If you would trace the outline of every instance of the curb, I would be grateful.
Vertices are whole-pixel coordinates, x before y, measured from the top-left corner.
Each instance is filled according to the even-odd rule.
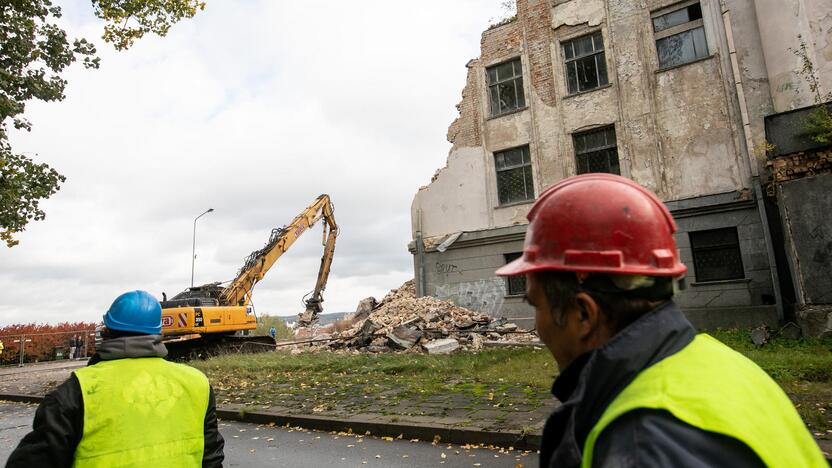
[[[216,413],[218,418],[243,422],[262,424],[273,423],[277,426],[289,426],[328,432],[352,432],[360,435],[368,432],[376,437],[397,437],[401,435],[403,439],[418,439],[424,441],[432,441],[437,435],[443,443],[450,443],[459,445],[470,444],[482,444],[505,448],[513,447],[514,449],[535,451],[540,448],[541,434],[527,434],[515,431],[495,432],[476,429],[465,429],[439,425],[420,425],[379,421],[357,417],[344,419],[319,416],[285,414],[251,411],[243,409],[224,409],[218,406]],[[40,395],[0,394],[0,401],[7,401],[25,403],[40,403],[44,397]]]
[[[12,394],[0,394],[0,401],[6,401],[24,403],[40,403],[44,399],[44,395],[34,395]]]
[[[223,419],[262,424],[274,423],[279,426],[290,426],[328,432],[352,432],[360,435],[368,432],[375,437],[401,437],[405,439],[418,439],[424,441],[432,441],[437,435],[443,443],[462,444],[477,444],[492,445],[497,447],[536,451],[540,448],[541,434],[527,434],[515,431],[495,432],[476,429],[465,429],[439,425],[420,425],[364,419],[358,417],[342,419],[319,416],[282,414],[263,412],[250,412],[243,409],[233,410],[217,408],[217,416]]]

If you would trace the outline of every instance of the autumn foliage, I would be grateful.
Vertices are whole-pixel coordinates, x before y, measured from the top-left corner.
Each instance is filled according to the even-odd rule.
[[[83,344],[86,334],[86,355],[91,356],[95,351],[94,331],[97,324],[82,322],[67,322],[58,324],[18,324],[0,327],[0,339],[3,343],[4,349],[0,358],[1,363],[15,363],[20,361],[20,341],[22,337],[26,340],[25,345],[24,362],[36,362],[67,358],[70,344],[70,339],[74,336],[79,336]],[[61,358],[57,357],[60,352]]]

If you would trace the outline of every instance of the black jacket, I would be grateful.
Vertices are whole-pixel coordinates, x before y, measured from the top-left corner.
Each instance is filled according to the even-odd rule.
[[[696,331],[673,302],[668,302],[647,314],[620,332],[602,347],[582,355],[569,365],[554,382],[552,392],[563,404],[554,411],[544,426],[540,456],[540,467],[577,467],[581,465],[583,445],[589,433],[611,402],[643,370],[682,349],[694,339]],[[738,440],[722,435],[704,431],[684,423],[666,411],[645,409],[630,412],[617,419],[601,433],[595,444],[593,466],[615,468],[644,467],[710,467],[714,466],[735,467],[755,467],[764,465],[757,455],[747,446]]]
[[[30,468],[69,467],[73,464],[75,451],[83,434],[84,411],[83,398],[79,382],[74,374],[62,384],[44,397],[36,412],[33,424],[33,430],[22,439],[7,461],[6,468]],[[107,340],[102,343],[98,352],[90,360],[89,365],[94,365],[103,360],[140,357],[164,357],[167,353],[159,335],[144,335]],[[204,442],[203,467],[221,467],[224,459],[224,440],[218,430],[213,389],[209,387],[210,391],[208,406],[204,421]]]

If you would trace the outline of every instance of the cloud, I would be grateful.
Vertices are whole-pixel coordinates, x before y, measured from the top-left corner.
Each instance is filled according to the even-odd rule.
[[[59,193],[43,204],[48,219],[30,224],[18,247],[0,251],[0,324],[36,321],[97,320],[118,293],[137,288],[172,295],[190,285],[193,218],[210,207],[216,210],[197,221],[196,283],[232,279],[246,256],[266,243],[271,229],[288,223],[321,192],[331,194],[341,230],[325,301],[326,311],[350,311],[366,295],[380,296],[412,276],[409,209],[414,194],[444,162],[449,146],[445,139],[447,125],[454,119],[466,75],[464,64],[478,54],[480,33],[499,10],[498,2],[467,0],[413,4],[374,0],[361,3],[249,1],[213,2],[194,19],[175,26],[167,38],[147,37],[124,54],[98,43],[103,67],[95,72],[73,67],[68,73],[67,99],[59,103],[32,103],[27,111],[35,129],[13,135],[14,147],[58,168],[68,179]],[[295,315],[303,295],[313,288],[322,250],[320,228],[315,226],[284,255],[255,290],[255,305],[263,312]],[[72,36],[99,37],[102,26],[92,15],[87,1],[66,1],[63,22]]]

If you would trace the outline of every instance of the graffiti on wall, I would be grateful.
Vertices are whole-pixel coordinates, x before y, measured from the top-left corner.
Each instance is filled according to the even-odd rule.
[[[444,274],[457,273],[461,275],[462,271],[457,265],[453,264],[436,262],[435,265],[435,269],[437,274]]]
[[[460,306],[493,316],[498,313],[503,304],[506,293],[506,282],[501,278],[491,278],[474,281],[458,283],[436,285],[434,296],[439,299],[451,301]]]

